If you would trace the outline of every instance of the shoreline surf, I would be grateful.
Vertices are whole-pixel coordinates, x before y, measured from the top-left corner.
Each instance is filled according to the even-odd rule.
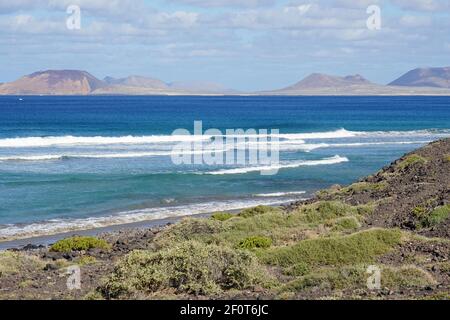
[[[206,209],[202,210],[198,206],[197,211],[190,211],[189,206],[184,206],[183,212],[178,214],[162,213],[154,213],[165,209],[166,212],[174,208],[181,208],[183,206],[160,208],[150,208],[136,211],[144,211],[142,215],[131,216],[135,211],[131,211],[126,214],[83,219],[60,220],[56,226],[45,229],[44,225],[51,226],[51,222],[36,223],[21,227],[17,226],[11,226],[6,228],[0,229],[0,250],[4,250],[12,245],[17,248],[16,244],[24,245],[31,244],[36,244],[43,240],[47,244],[55,239],[59,239],[65,236],[76,234],[85,235],[90,235],[119,230],[123,229],[131,229],[152,226],[159,226],[188,217],[201,216],[207,216],[217,212],[237,212],[241,210],[259,205],[276,206],[286,205],[293,202],[307,199],[307,197],[299,197],[305,195],[306,191],[299,191],[297,192],[284,192],[269,194],[260,194],[254,195],[254,198],[245,205],[235,200],[223,201],[222,206],[218,205],[218,210]],[[264,200],[264,198],[285,198],[277,200]],[[211,206],[212,202],[207,204]]]

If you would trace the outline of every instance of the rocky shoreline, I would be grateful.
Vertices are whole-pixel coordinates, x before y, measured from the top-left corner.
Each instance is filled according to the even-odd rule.
[[[349,186],[335,186],[318,192],[314,198],[277,208],[261,206],[234,214],[224,213],[216,214],[211,217],[189,218],[162,226],[125,229],[101,234],[98,238],[104,246],[92,245],[93,238],[81,238],[59,243],[60,246],[31,245],[0,252],[0,299],[264,299],[450,299],[450,139],[444,139],[430,144],[403,157],[376,173]],[[381,271],[381,288],[367,288],[367,266],[378,266]],[[69,266],[79,266],[81,273],[81,289],[69,290],[67,283]]]

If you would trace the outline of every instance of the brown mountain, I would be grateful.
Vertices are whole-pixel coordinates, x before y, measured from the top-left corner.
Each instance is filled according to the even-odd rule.
[[[9,95],[22,94],[67,95],[85,95],[89,94],[93,91],[104,86],[104,82],[96,78],[86,71],[70,70],[49,70],[45,71],[40,71],[23,77],[13,82],[7,83],[0,85],[0,94]]]
[[[317,73],[313,73],[295,84],[282,89],[266,92],[266,94],[287,95],[355,95],[378,94],[384,94],[384,87],[373,83],[369,81],[359,74],[345,76],[343,77]]]
[[[129,87],[153,88],[156,89],[168,89],[168,85],[164,82],[158,79],[140,76],[134,75],[124,78],[117,79],[111,77],[107,77],[103,80],[109,85],[119,85]]]
[[[275,95],[321,95],[325,96],[342,95],[441,95],[450,96],[450,68],[440,68],[416,69],[406,74],[399,79],[386,86],[372,83],[360,75],[352,75],[344,77],[314,73],[293,85],[277,90],[243,93],[226,88],[222,85],[211,82],[180,82],[166,83],[158,79],[134,75],[124,78],[117,78],[107,77],[102,81],[85,71],[71,70],[54,70],[40,71],[23,77],[13,82],[0,84],[0,95],[149,95]]]
[[[442,68],[420,68],[412,70],[408,72],[388,85],[392,86],[398,86],[421,87],[429,87],[446,88],[450,88],[450,67],[444,67]]]
[[[446,95],[450,95],[450,90],[443,88],[420,87],[410,86],[386,86],[373,83],[369,81],[360,75],[351,75],[343,77],[317,73],[313,73],[295,84],[282,89],[271,91],[259,92],[256,94],[271,95],[321,95],[325,96],[342,95]]]
[[[296,90],[318,88],[329,88],[346,87],[356,85],[371,85],[372,83],[364,78],[360,75],[352,75],[343,77],[328,75],[327,74],[313,73],[299,82],[282,90]]]

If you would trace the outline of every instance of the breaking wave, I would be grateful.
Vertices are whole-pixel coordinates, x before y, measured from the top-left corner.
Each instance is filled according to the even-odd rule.
[[[261,172],[278,170],[288,168],[295,168],[303,166],[331,165],[349,161],[348,158],[337,155],[336,156],[328,158],[317,160],[308,160],[292,161],[287,163],[275,165],[267,166],[261,166],[245,167],[229,169],[223,169],[215,171],[204,172],[200,174],[218,175],[237,174],[242,174],[254,172]]]

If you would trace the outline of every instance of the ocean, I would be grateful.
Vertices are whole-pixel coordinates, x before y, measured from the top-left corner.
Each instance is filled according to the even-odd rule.
[[[309,197],[317,190],[335,184],[347,184],[376,171],[406,153],[436,139],[450,136],[450,97],[133,97],[127,96],[105,97],[79,97],[9,96],[0,98],[0,239],[41,235],[149,220],[236,209],[262,204],[279,204]],[[202,121],[204,129],[215,128],[224,131],[228,129],[278,129],[281,142],[279,172],[274,175],[261,175],[257,167],[237,165],[175,165],[169,155],[174,145],[187,137],[171,135],[176,128],[193,131],[194,121]]]

